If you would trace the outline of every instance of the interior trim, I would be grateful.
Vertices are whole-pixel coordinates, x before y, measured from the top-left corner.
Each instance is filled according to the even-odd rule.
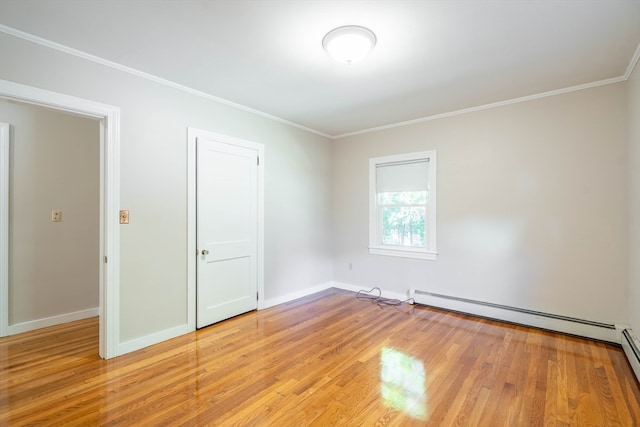
[[[533,100],[616,83],[628,80],[640,56],[640,44],[631,59],[624,75],[617,77],[541,93],[448,112],[382,126],[364,129],[337,135],[331,135],[272,115],[189,87],[171,81],[70,47],[31,34],[5,25],[0,24],[0,32],[37,44],[94,62],[112,68],[176,89],[254,114],[306,131],[334,140],[356,135],[364,134],[444,118]]]
[[[8,270],[9,246],[9,180],[10,176],[9,172],[10,162],[10,124],[6,123],[0,123],[0,337],[8,335],[9,311],[8,297],[8,283],[9,279]]]
[[[217,102],[240,110],[254,114],[297,128],[328,138],[332,138],[330,135],[316,130],[278,117],[210,94],[177,83],[103,58],[34,35],[2,24],[0,24],[0,32],[43,46],[71,55],[111,68],[167,86],[181,91]]]
[[[526,96],[468,108],[433,115],[420,118],[361,130],[333,136],[332,139],[338,139],[390,129],[450,117],[491,109],[553,96],[560,95],[583,90],[625,81],[629,78],[623,76],[612,78],[570,87],[540,93]]]
[[[63,111],[71,112],[84,116],[100,119],[100,232],[99,259],[100,263],[99,280],[99,298],[100,316],[99,351],[101,357],[107,359],[118,355],[120,302],[119,295],[120,259],[119,213],[120,197],[120,111],[117,107],[38,88],[0,79],[0,97]],[[4,323],[4,318],[0,322]]]
[[[12,335],[61,324],[88,318],[99,316],[99,307],[98,307],[72,312],[24,322],[11,325],[8,328],[9,332],[8,335]]]
[[[640,59],[640,42],[630,62],[624,75],[626,81],[629,79],[635,67]]]

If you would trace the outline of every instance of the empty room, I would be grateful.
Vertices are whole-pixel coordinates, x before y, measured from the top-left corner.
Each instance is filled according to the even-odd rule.
[[[185,426],[640,426],[640,0],[415,0],[0,0],[0,426],[64,425]]]

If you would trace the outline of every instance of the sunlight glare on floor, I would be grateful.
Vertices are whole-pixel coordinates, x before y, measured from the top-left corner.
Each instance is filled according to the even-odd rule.
[[[427,417],[427,410],[425,386],[426,377],[423,363],[419,360],[399,351],[389,347],[384,347],[381,351],[381,395],[385,404],[403,412],[414,418],[425,421]]]

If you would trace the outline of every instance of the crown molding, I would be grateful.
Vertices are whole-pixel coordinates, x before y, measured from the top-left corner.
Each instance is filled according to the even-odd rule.
[[[564,94],[568,93],[620,82],[628,80],[636,65],[640,59],[640,45],[639,43],[631,59],[623,76],[598,81],[540,93],[478,106],[453,111],[401,122],[356,131],[332,136],[334,140],[393,128],[406,126],[418,123],[449,117],[470,113],[487,109],[495,108],[542,98]]]
[[[108,67],[142,78],[197,96],[247,112],[296,128],[327,138],[332,139],[331,135],[322,132],[249,107],[197,90],[140,70],[120,64],[56,42],[1,24],[0,25],[0,32],[46,47],[71,55]]]
[[[632,73],[640,58],[640,43],[639,43],[633,56],[632,57],[624,75],[625,80],[629,79]]]
[[[385,130],[475,112],[573,92],[621,82],[628,80],[640,58],[640,43],[638,46],[628,65],[624,75],[617,77],[521,97],[423,117],[416,119],[389,124],[336,135],[331,135],[228,100],[168,80],[121,64],[84,52],[34,35],[5,25],[0,24],[0,32],[99,64],[124,72],[197,96],[241,110],[333,140]]]
[[[568,93],[582,90],[621,82],[628,80],[623,76],[619,77],[613,78],[590,83],[573,86],[565,88],[512,99],[453,111],[420,118],[391,124],[333,136],[333,139],[339,139],[373,132],[425,122],[438,119],[460,115],[505,106],[524,102]]]

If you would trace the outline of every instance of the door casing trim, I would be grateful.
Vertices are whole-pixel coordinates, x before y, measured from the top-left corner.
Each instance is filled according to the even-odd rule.
[[[8,336],[9,310],[9,305],[8,300],[9,294],[8,290],[9,274],[8,269],[9,247],[8,243],[9,237],[9,181],[10,175],[9,171],[10,163],[10,125],[7,123],[0,123],[0,337]]]

